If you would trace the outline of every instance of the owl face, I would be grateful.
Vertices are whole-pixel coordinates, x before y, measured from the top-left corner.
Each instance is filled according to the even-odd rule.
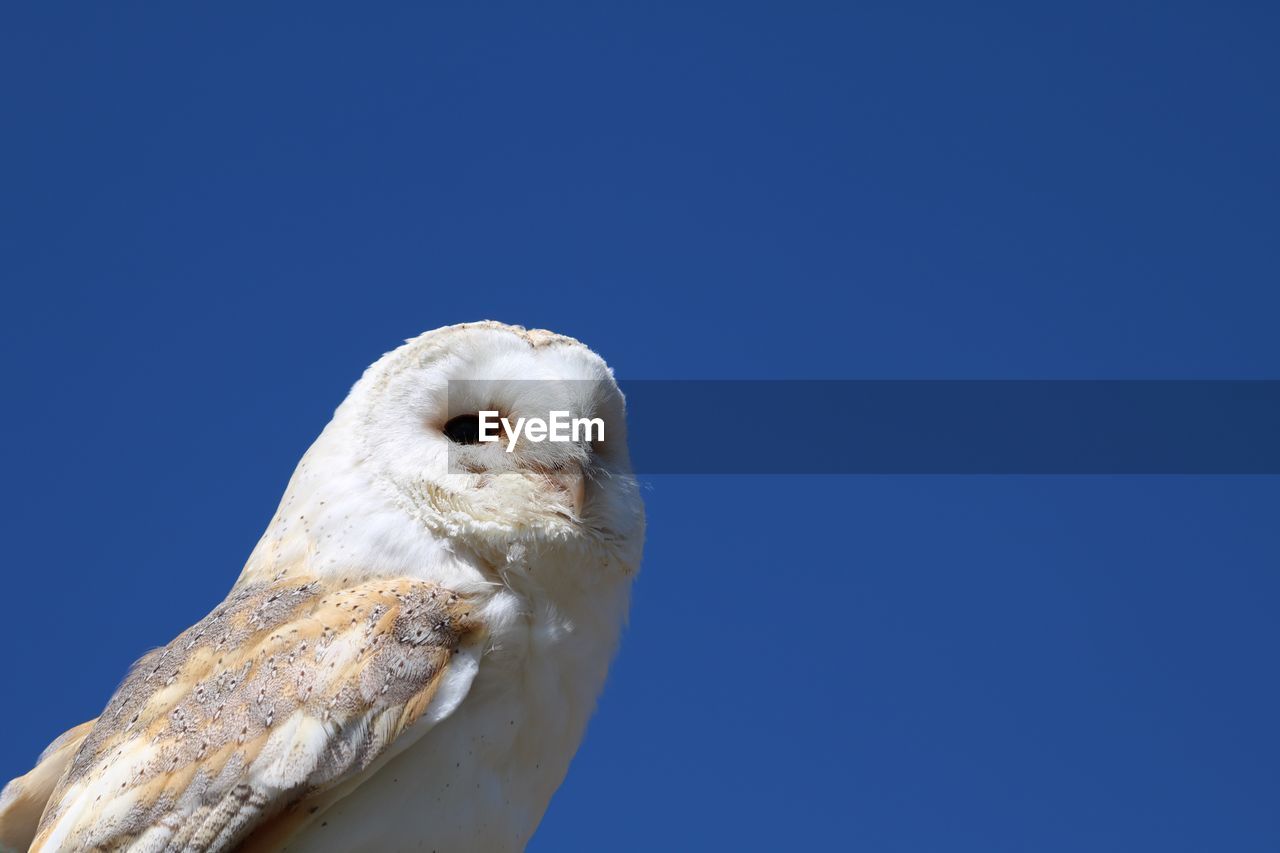
[[[435,531],[494,545],[538,543],[544,547],[596,548],[633,539],[643,526],[643,511],[627,454],[624,401],[604,360],[575,340],[540,330],[530,331],[492,322],[449,327],[424,334],[386,356],[367,371],[349,398],[355,430],[366,459],[409,509]],[[559,422],[561,430],[536,429],[538,423]]]

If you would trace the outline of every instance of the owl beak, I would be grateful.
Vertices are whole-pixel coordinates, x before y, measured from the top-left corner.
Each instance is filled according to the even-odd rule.
[[[566,486],[571,499],[571,505],[575,518],[581,518],[585,500],[585,478],[582,466],[576,463],[572,466],[572,475]]]
[[[582,465],[576,461],[556,467],[540,466],[531,466],[533,470],[540,474],[551,490],[570,508],[575,519],[581,517],[585,501],[585,492],[586,480]]]

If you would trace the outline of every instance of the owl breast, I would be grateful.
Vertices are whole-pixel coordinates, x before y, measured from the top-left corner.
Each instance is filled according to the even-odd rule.
[[[518,614],[495,632],[467,699],[450,716],[321,815],[288,846],[291,851],[393,851],[398,850],[495,851],[522,850],[537,827],[582,738],[616,645],[620,622],[598,610],[600,601],[567,602],[565,607],[534,606],[521,592],[507,588],[494,595],[490,611]],[[625,587],[615,594],[625,599]]]

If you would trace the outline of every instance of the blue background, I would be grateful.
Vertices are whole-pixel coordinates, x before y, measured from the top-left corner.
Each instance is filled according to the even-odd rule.
[[[6,678],[0,775],[22,773],[50,737],[98,712],[130,662],[206,613],[223,595],[270,515],[293,465],[364,366],[408,335],[482,316],[555,329],[588,341],[626,378],[1278,378],[1280,160],[1278,14],[1272,4],[466,4],[466,9],[247,6],[239,10],[11,3],[0,14],[0,275],[3,281],[3,528],[6,556],[0,627]],[[828,846],[871,851],[1274,851],[1280,844],[1280,690],[1276,678],[1280,480],[1263,477],[667,477],[647,481],[651,534],[630,630],[589,734],[532,847],[541,850]],[[836,425],[747,398],[736,411],[671,411],[697,442],[743,417],[777,419],[777,452],[819,453],[842,438]]]

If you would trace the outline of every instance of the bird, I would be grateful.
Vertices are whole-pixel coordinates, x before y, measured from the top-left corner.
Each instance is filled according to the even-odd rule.
[[[386,354],[366,370],[295,468],[280,504],[225,599],[173,641],[137,660],[100,716],[57,737],[29,773],[10,782],[0,795],[0,849],[171,851],[503,851],[524,849],[561,782],[585,732],[619,643],[645,541],[644,505],[627,449],[625,401],[605,360],[573,337],[484,320],[430,330]],[[568,441],[480,441],[480,412],[532,419],[557,411],[600,421],[603,429]]]

